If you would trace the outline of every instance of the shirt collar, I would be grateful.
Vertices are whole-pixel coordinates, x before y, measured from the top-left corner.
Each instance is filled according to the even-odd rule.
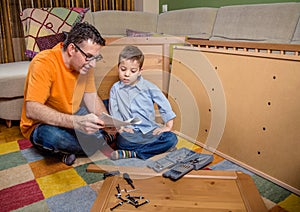
[[[131,88],[135,87],[140,90],[142,90],[144,86],[144,80],[142,76],[139,76],[138,78],[138,82],[134,85],[133,86],[124,84],[124,83],[120,81],[120,89]]]

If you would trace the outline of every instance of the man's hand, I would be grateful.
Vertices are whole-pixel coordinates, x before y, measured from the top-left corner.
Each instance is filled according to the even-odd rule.
[[[73,122],[74,129],[76,129],[86,133],[89,134],[95,133],[98,130],[104,128],[104,122],[98,118],[99,117],[94,114],[91,113],[83,116],[75,116],[73,120],[74,120],[74,124]]]

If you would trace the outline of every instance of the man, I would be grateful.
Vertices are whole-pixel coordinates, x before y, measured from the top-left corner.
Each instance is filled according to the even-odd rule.
[[[64,42],[57,44],[53,49],[42,51],[34,57],[30,64],[25,85],[24,100],[20,125],[22,134],[31,141],[33,145],[41,149],[46,150],[61,156],[64,163],[68,165],[73,164],[76,158],[74,154],[82,154],[91,155],[98,149],[102,148],[105,142],[103,138],[109,137],[107,133],[103,130],[104,126],[104,122],[98,118],[100,114],[107,111],[103,103],[97,95],[94,79],[94,69],[96,62],[102,59],[100,52],[101,47],[105,45],[105,41],[95,27],[87,23],[77,23],[72,28]]]

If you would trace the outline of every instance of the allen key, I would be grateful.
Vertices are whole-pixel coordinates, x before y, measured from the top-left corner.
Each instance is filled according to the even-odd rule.
[[[132,189],[130,190],[124,189],[126,193],[134,192],[135,191],[139,191],[141,189]]]
[[[150,202],[147,198],[144,202],[135,206],[137,208],[141,206]]]
[[[137,199],[141,199],[140,200],[145,198],[142,196],[131,196],[131,198]]]
[[[119,184],[118,183],[116,187],[118,194],[121,192]]]

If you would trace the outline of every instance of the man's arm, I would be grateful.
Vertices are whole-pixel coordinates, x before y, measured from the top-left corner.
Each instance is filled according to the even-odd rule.
[[[90,114],[83,116],[74,115],[66,114],[59,112],[49,107],[38,102],[31,101],[27,101],[26,104],[26,116],[31,119],[47,124],[61,127],[78,129],[79,130],[88,133],[93,133],[101,128],[103,128],[103,124],[105,124],[94,114]]]
[[[92,113],[96,114],[98,116],[103,112],[108,113],[106,108],[103,102],[97,94],[96,92],[92,93],[86,93],[88,92],[84,93],[83,100],[89,112]]]

